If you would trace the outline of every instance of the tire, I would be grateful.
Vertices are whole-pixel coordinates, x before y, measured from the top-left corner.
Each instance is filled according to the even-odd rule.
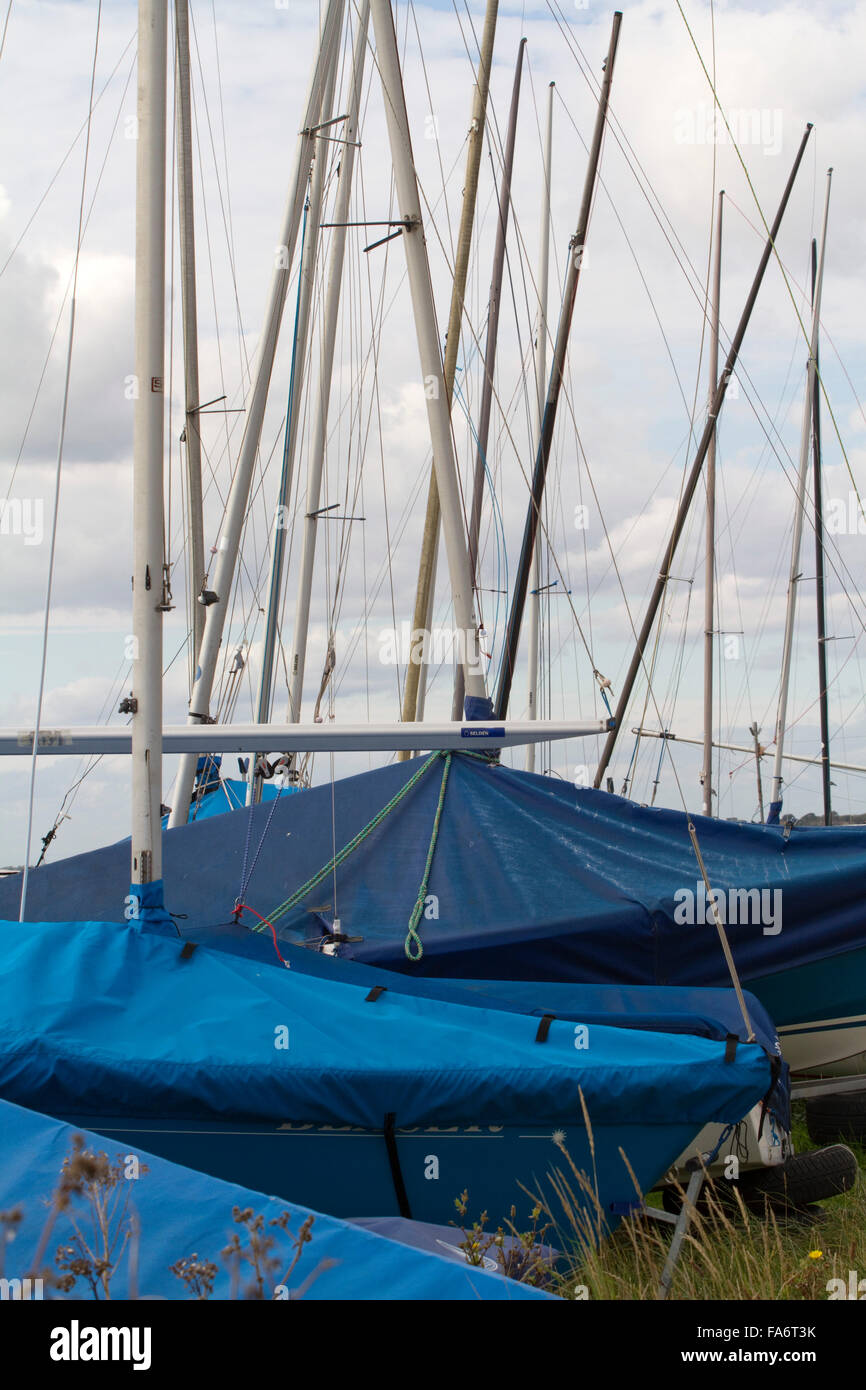
[[[866,1089],[815,1098],[806,1101],[806,1121],[810,1139],[817,1144],[830,1144],[840,1141],[854,1141],[866,1147]]]
[[[782,1166],[745,1173],[740,1181],[740,1190],[744,1201],[751,1210],[762,1209],[765,1205],[777,1210],[801,1211],[812,1204],[840,1195],[850,1190],[857,1180],[859,1169],[855,1155],[845,1145],[835,1144],[808,1153],[792,1155]]]
[[[802,1213],[816,1203],[849,1191],[857,1181],[859,1166],[853,1153],[844,1144],[834,1145],[788,1158],[782,1166],[747,1171],[736,1183],[719,1177],[705,1184],[698,1197],[697,1210],[706,1212],[708,1208],[707,1198],[710,1191],[724,1211],[735,1214],[739,1209],[734,1190],[739,1193],[748,1211],[762,1216],[769,1208],[778,1213]],[[663,1209],[678,1215],[683,1204],[679,1192],[673,1187],[663,1189]]]

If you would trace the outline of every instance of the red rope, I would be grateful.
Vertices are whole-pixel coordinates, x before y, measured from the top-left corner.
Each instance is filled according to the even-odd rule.
[[[284,958],[280,952],[275,929],[271,922],[247,904],[240,903],[235,906],[234,913],[237,920],[239,920],[241,913],[245,911],[252,913],[258,920],[266,925],[270,928],[273,938],[274,948],[279,959],[286,968],[290,968],[289,964]]]

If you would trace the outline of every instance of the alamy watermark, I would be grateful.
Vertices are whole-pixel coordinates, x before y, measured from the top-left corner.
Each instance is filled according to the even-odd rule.
[[[44,538],[44,503],[42,498],[0,499],[0,536],[10,536],[23,537],[24,544],[32,546],[41,545]]]
[[[859,1271],[849,1270],[847,1281],[839,1277],[830,1279],[826,1285],[829,1301],[847,1300],[854,1301],[866,1301],[866,1278],[859,1278]]]
[[[412,628],[406,620],[399,629],[389,628],[381,630],[378,641],[380,663],[387,665],[431,665],[451,661],[479,672],[482,668],[482,659],[476,631],[448,627],[435,627],[429,630]]]
[[[847,498],[831,498],[824,502],[824,523],[827,533],[831,535],[866,535],[866,514],[855,491],[849,491]]]
[[[0,1301],[21,1301],[42,1300],[44,1296],[42,1278],[5,1278],[0,1278]]]
[[[776,936],[782,931],[782,889],[750,888],[714,889],[707,893],[703,881],[699,879],[694,888],[679,888],[674,894],[675,907],[673,919],[677,925],[715,925],[717,913],[722,925],[760,925],[764,935]]]
[[[676,143],[694,145],[722,145],[735,142],[739,146],[754,146],[760,148],[765,156],[778,156],[783,148],[783,111],[777,108],[734,108],[722,115],[715,106],[702,103],[692,108],[680,108],[674,114],[674,138]]]

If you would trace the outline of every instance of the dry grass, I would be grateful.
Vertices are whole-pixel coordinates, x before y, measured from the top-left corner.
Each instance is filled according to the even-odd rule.
[[[697,1211],[684,1241],[669,1297],[682,1300],[721,1300],[732,1299],[789,1301],[827,1299],[827,1282],[835,1277],[847,1281],[850,1269],[866,1278],[866,1151],[853,1146],[861,1168],[860,1180],[850,1192],[822,1203],[820,1212],[790,1220],[770,1212],[767,1217],[749,1214],[738,1197],[735,1208],[710,1194],[705,1209]],[[579,1196],[582,1203],[593,1196],[591,1182],[568,1162],[552,1176],[542,1204],[551,1228],[547,1238],[565,1253],[551,1290],[567,1298],[654,1300],[670,1245],[672,1227],[642,1216],[626,1219],[612,1236],[600,1241],[604,1220],[597,1203],[590,1205],[590,1217],[584,1215],[574,1197]],[[795,1121],[795,1142],[798,1153],[812,1148],[800,1113]]]

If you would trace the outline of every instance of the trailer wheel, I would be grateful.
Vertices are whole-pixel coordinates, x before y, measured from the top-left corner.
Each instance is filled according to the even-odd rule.
[[[749,1210],[762,1210],[768,1206],[776,1211],[798,1212],[817,1202],[837,1196],[851,1189],[857,1180],[859,1169],[855,1155],[844,1144],[835,1144],[828,1147],[789,1157],[782,1166],[745,1173],[740,1181],[740,1192]]]
[[[818,1097],[806,1101],[806,1120],[809,1136],[817,1144],[831,1144],[837,1141],[854,1141],[866,1146],[866,1089]]]
[[[819,1202],[841,1194],[851,1189],[857,1180],[859,1169],[855,1156],[844,1144],[835,1145],[802,1154],[792,1155],[780,1166],[747,1171],[736,1183],[717,1177],[706,1182],[698,1198],[697,1210],[707,1212],[710,1192],[725,1212],[737,1212],[739,1208],[735,1194],[737,1190],[748,1211],[762,1216],[770,1209],[777,1213],[808,1214],[807,1209]],[[662,1192],[663,1209],[677,1215],[683,1206],[681,1196],[677,1188],[667,1187]]]

